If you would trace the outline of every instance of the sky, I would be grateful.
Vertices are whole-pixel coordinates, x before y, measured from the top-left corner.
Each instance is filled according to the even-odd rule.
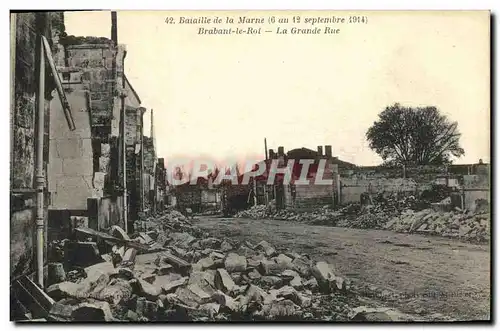
[[[398,102],[407,106],[436,106],[453,121],[457,120],[465,155],[453,163],[476,163],[480,159],[490,162],[490,55],[489,17],[487,12],[369,12],[355,13],[369,18],[367,24],[337,25],[341,33],[310,35],[264,33],[260,35],[197,35],[198,27],[214,27],[200,24],[167,24],[164,19],[171,16],[179,23],[179,17],[254,17],[301,18],[300,28],[308,27],[303,23],[306,17],[350,16],[344,12],[188,12],[118,11],[118,43],[126,45],[125,73],[148,111],[144,119],[149,122],[150,110],[154,108],[155,136],[159,158],[190,160],[208,158],[216,161],[225,160],[263,159],[265,137],[269,149],[284,146],[285,150],[303,147],[315,150],[320,145],[332,145],[334,157],[359,165],[377,165],[382,161],[369,147],[364,135],[385,107]],[[110,37],[111,21],[110,12],[65,12],[66,33],[74,35]],[[267,22],[262,29],[276,29]],[[322,28],[333,24],[317,24]],[[148,124],[144,133],[150,134]]]

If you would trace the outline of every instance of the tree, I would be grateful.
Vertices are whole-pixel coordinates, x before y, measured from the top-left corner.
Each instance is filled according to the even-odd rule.
[[[382,157],[385,163],[403,165],[451,164],[451,157],[461,157],[465,151],[460,147],[459,140],[461,135],[457,128],[457,122],[451,122],[433,106],[412,108],[404,107],[397,103],[388,107],[379,114],[379,119],[368,130],[366,135],[370,148]]]

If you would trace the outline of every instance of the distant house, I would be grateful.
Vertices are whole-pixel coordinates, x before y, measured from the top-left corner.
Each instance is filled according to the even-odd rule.
[[[191,209],[194,213],[200,213],[210,211],[216,211],[220,209],[221,198],[219,188],[213,185],[215,175],[209,175],[208,178],[199,177],[194,185],[189,182],[171,187],[171,194],[175,197],[176,205],[182,212],[187,208]]]
[[[338,201],[338,189],[339,169],[350,169],[356,167],[355,165],[341,160],[333,156],[331,146],[327,145],[323,154],[323,146],[319,146],[316,151],[303,147],[290,150],[285,154],[284,147],[280,146],[276,154],[273,149],[269,149],[269,157],[260,163],[265,165],[264,173],[255,178],[255,185],[252,180],[248,186],[249,204],[265,204],[274,199],[278,209],[292,208],[297,209],[307,209],[327,205],[335,205]],[[276,174],[272,183],[268,184],[272,162],[278,162],[278,167],[285,167],[292,158],[295,162],[291,174],[290,182],[284,181],[285,175],[280,173]],[[315,185],[315,179],[321,159],[325,162],[324,174],[322,179],[333,179],[333,185]],[[295,185],[295,181],[299,180],[301,175],[303,166],[299,161],[305,159],[313,161],[309,166],[306,176],[310,184]],[[255,193],[255,200],[253,197]]]

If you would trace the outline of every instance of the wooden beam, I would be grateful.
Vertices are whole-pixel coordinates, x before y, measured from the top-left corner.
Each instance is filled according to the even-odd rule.
[[[55,65],[54,61],[52,57],[50,46],[46,38],[42,35],[42,44],[45,52],[45,56],[48,62],[51,69],[52,75],[54,78],[56,84],[56,88],[68,125],[71,131],[75,131],[75,125],[74,120],[72,116],[70,104],[69,103],[64,92],[60,78]]]
[[[187,274],[190,268],[191,268],[191,264],[184,260],[176,256],[166,252],[160,252],[162,253],[158,253],[163,257],[164,257],[167,262],[172,265],[176,268],[183,274]]]
[[[38,318],[47,317],[55,301],[49,296],[41,289],[31,280],[27,276],[22,276],[12,284],[16,297],[22,305],[24,305],[31,312],[33,317]]]
[[[127,247],[134,248],[140,250],[149,250],[150,246],[137,242],[130,240],[126,240],[114,237],[106,233],[83,227],[80,227],[75,229],[76,232],[87,235],[99,238],[100,239],[114,243],[119,243]]]

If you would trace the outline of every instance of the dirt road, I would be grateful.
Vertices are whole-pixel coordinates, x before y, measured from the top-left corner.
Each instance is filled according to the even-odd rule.
[[[342,276],[347,277],[360,286],[368,286],[363,293],[377,302],[383,301],[388,306],[394,306],[405,312],[428,315],[436,312],[460,320],[489,319],[490,295],[490,246],[465,243],[450,239],[411,234],[402,234],[378,230],[368,230],[315,226],[276,220],[224,219],[205,217],[195,222],[207,231],[214,234],[236,237],[256,243],[261,240],[266,240],[277,248],[308,254],[316,260],[324,260],[334,265],[337,272]]]

